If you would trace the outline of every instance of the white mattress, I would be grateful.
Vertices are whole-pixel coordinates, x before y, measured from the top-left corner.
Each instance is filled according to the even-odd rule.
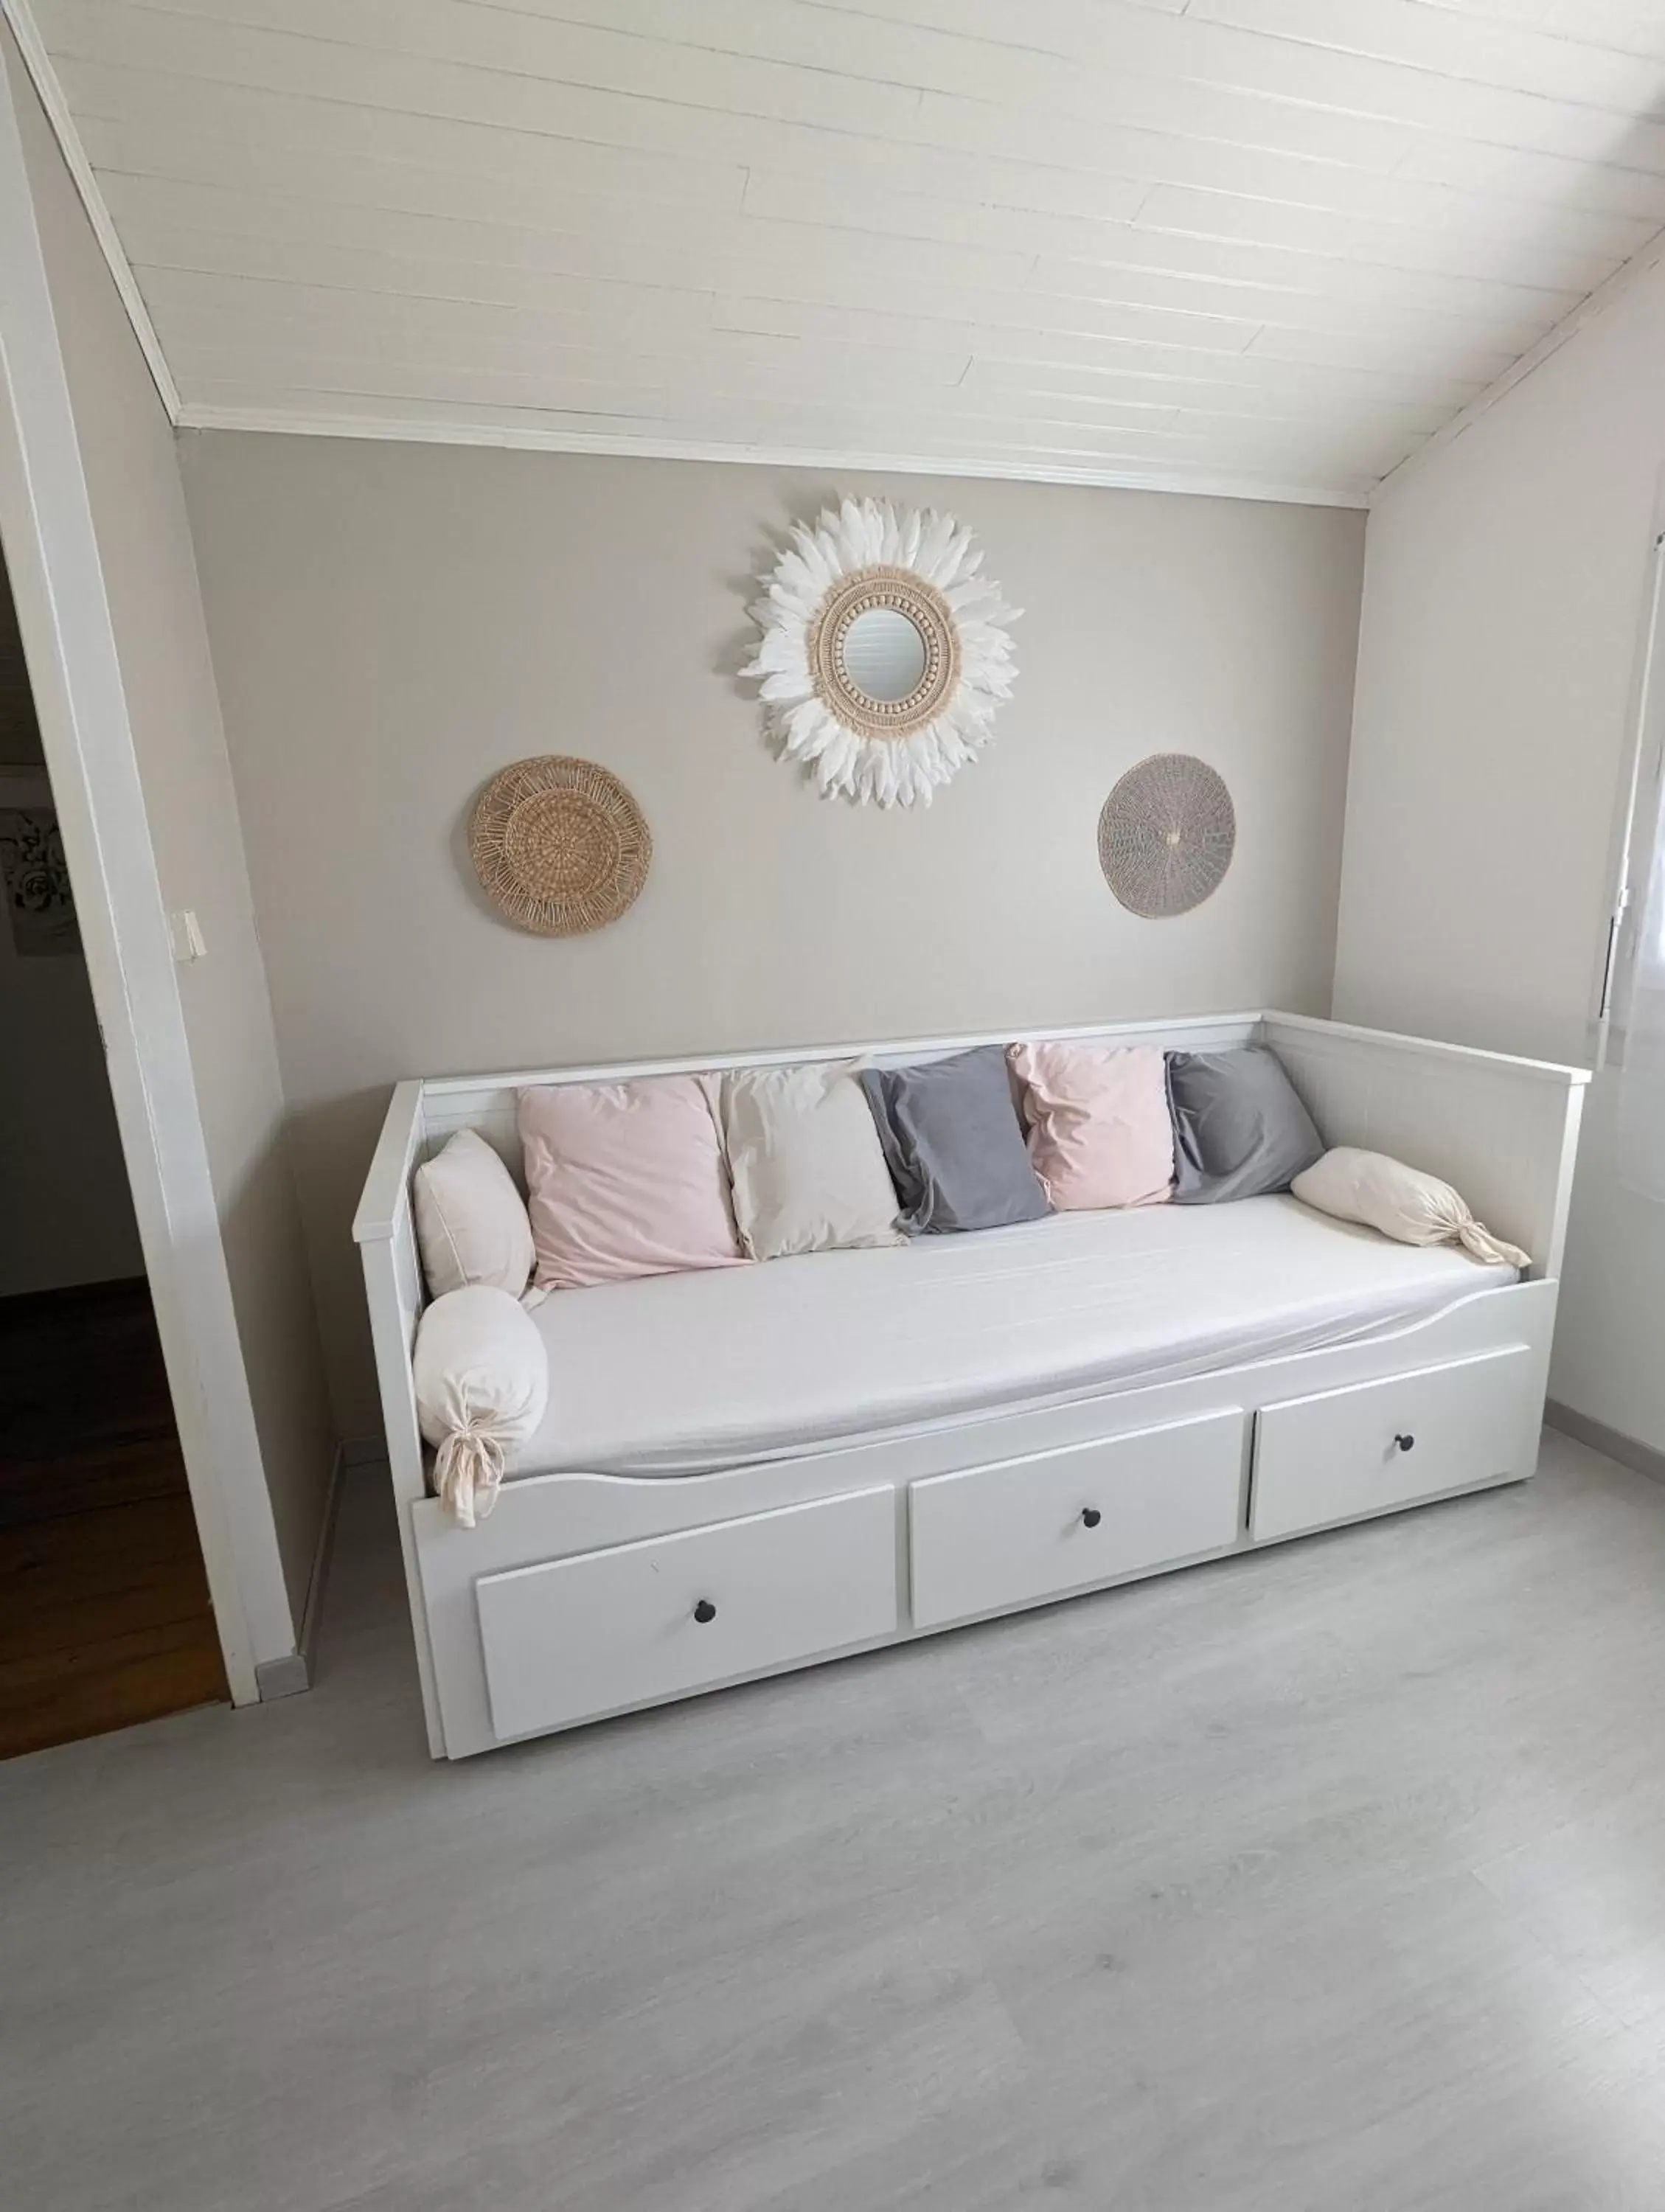
[[[1216,1206],[1065,1214],[1005,1230],[918,1239],[902,1248],[832,1253],[552,1294],[533,1314],[550,1354],[549,1414],[514,1467],[518,1475],[568,1470],[673,1477],[802,1453],[989,1411],[1035,1407],[1389,1333],[1473,1293],[1515,1280],[1515,1271],[1450,1249],[1405,1247],[1277,1196]]]

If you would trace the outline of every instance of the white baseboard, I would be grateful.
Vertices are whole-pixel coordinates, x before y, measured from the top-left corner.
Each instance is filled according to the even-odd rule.
[[[323,1515],[308,1580],[308,1586],[295,1652],[258,1664],[254,1671],[259,1701],[269,1702],[308,1691],[313,1680],[316,1638],[323,1602],[344,1472],[351,1462],[349,1445],[337,1444],[333,1458]]]
[[[1553,1399],[1545,1405],[1546,1423],[1574,1440],[1600,1452],[1625,1467],[1657,1482],[1665,1483],[1665,1453]]]
[[[254,1672],[258,1702],[270,1702],[306,1692],[312,1686],[307,1661],[299,1651],[256,1664]]]

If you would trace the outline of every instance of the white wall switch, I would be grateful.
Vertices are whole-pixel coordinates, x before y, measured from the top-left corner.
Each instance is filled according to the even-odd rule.
[[[183,963],[197,961],[206,956],[206,945],[197,915],[191,908],[169,912],[168,921],[173,954],[176,962]]]

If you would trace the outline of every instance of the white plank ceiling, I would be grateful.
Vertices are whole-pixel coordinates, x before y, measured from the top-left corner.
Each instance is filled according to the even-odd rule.
[[[1357,501],[1545,336],[1665,227],[1665,0],[35,0],[9,6],[46,58],[179,391],[182,422],[888,465]]]

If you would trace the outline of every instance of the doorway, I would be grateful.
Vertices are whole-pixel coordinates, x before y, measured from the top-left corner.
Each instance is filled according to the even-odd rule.
[[[229,1695],[54,806],[3,560],[0,563],[0,1756],[5,1758]]]

